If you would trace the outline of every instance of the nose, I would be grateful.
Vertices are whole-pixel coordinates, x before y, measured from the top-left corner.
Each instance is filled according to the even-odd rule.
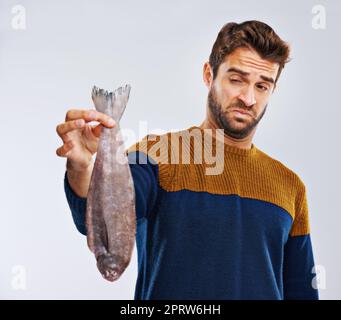
[[[257,103],[256,102],[254,92],[254,90],[250,87],[241,92],[241,94],[237,97],[248,107],[250,107]]]

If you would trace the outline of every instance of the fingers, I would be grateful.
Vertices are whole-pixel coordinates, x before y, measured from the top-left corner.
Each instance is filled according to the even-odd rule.
[[[56,150],[56,154],[60,157],[66,157],[68,152],[73,148],[73,145],[71,141],[70,141],[66,143],[62,146],[57,149]]]
[[[68,121],[80,119],[84,119],[85,122],[97,121],[101,123],[103,125],[110,128],[114,126],[115,125],[115,121],[109,116],[105,114],[92,109],[88,110],[86,110],[72,109],[67,112],[65,121],[67,122]]]
[[[114,120],[110,117],[103,113],[99,112],[95,110],[84,110],[72,109],[67,112],[66,117],[66,122],[59,124],[56,128],[57,134],[61,137],[64,142],[68,142],[69,138],[66,134],[76,129],[82,129],[87,122],[96,121],[100,122],[100,124],[106,127],[110,128],[116,125]],[[101,125],[92,132],[99,138],[101,130]]]
[[[82,119],[76,119],[78,120],[68,121],[66,122],[58,125],[56,128],[57,133],[60,137],[64,138],[64,135],[69,132],[73,130],[82,128],[85,124],[85,121]]]
[[[70,109],[66,115],[66,119],[64,123],[60,124],[56,127],[57,134],[60,136],[64,143],[70,142],[70,137],[66,134],[72,131],[78,129],[83,129],[86,125],[87,122],[96,121],[101,124],[97,126],[92,131],[96,137],[99,137],[101,132],[101,127],[102,125],[106,127],[111,128],[116,125],[115,121],[109,116],[103,113],[94,110],[74,109]]]

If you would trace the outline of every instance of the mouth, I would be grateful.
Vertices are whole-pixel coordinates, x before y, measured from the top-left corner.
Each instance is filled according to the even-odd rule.
[[[251,116],[249,113],[243,110],[237,109],[232,109],[231,112],[234,112],[241,115],[246,116]]]

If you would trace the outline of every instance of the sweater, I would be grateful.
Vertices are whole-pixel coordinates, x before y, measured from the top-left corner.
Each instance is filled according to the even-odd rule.
[[[134,300],[160,299],[193,300],[258,299],[276,300],[289,299],[318,299],[318,291],[312,286],[314,261],[311,238],[305,185],[297,174],[259,149],[253,143],[250,149],[243,149],[223,143],[213,135],[209,141],[204,130],[196,126],[184,130],[158,135],[148,135],[126,150],[135,188],[136,216],[137,221],[136,238],[138,272]],[[75,225],[80,233],[86,235],[85,219],[86,207],[86,198],[79,197],[70,186],[65,171],[64,184],[65,192]],[[215,166],[220,168],[216,173],[208,172],[215,164],[205,160],[203,149],[216,152]]]

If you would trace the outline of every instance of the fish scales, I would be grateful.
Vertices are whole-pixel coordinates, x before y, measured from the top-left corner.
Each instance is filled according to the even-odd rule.
[[[97,267],[104,278],[110,281],[115,281],[120,277],[130,262],[135,241],[136,229],[135,195],[133,182],[119,125],[119,121],[123,113],[129,98],[130,86],[117,88],[114,92],[109,92],[93,87],[92,96],[96,110],[111,116],[117,124],[112,128],[102,127],[101,134],[87,197],[86,224],[88,246],[94,254],[97,261]]]

